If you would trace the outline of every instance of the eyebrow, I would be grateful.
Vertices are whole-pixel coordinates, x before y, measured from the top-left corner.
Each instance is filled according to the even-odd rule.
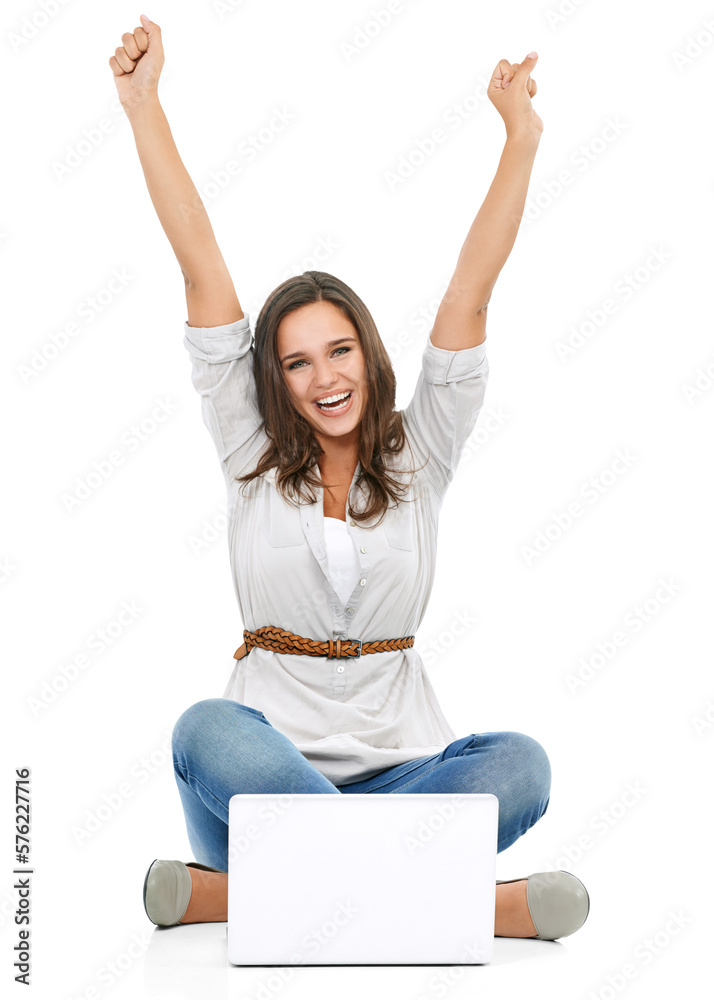
[[[327,347],[331,348],[340,344],[348,342],[352,343],[356,343],[355,338],[349,337],[344,337],[339,339],[330,341],[327,343]],[[281,360],[281,364],[288,360],[295,358],[303,358],[308,352],[301,350],[285,356]]]

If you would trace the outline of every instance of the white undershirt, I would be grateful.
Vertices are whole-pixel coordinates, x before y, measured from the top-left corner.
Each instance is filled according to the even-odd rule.
[[[343,605],[346,605],[358,581],[360,573],[360,564],[355,545],[349,532],[346,521],[336,518],[324,516],[325,530],[325,542],[328,560],[328,567],[332,584]]]

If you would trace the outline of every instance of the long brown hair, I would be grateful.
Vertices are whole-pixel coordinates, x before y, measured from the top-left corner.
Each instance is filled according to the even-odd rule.
[[[360,425],[359,450],[360,474],[357,481],[367,499],[363,511],[354,510],[350,500],[349,515],[356,521],[367,521],[379,515],[381,521],[392,500],[398,505],[409,486],[388,474],[386,456],[400,454],[408,443],[400,411],[395,411],[396,380],[391,362],[370,312],[359,296],[345,283],[329,273],[311,270],[289,278],[273,290],[261,309],[256,323],[253,367],[258,406],[269,442],[254,472],[235,478],[244,484],[276,467],[275,484],[287,502],[294,506],[317,501],[314,489],[326,486],[313,471],[322,451],[310,424],[295,408],[280,364],[277,345],[279,324],[286,315],[309,303],[324,301],[332,302],[354,326],[363,352],[369,397]],[[416,471],[399,469],[399,473]]]

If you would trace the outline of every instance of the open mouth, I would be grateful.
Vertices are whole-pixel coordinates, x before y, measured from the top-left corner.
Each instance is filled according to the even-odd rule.
[[[352,397],[352,391],[335,394],[327,398],[327,402],[318,402],[316,400],[314,404],[324,413],[333,415],[342,413],[347,410],[351,403]]]

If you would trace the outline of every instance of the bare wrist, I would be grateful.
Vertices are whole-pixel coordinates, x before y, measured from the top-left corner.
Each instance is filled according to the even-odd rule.
[[[541,130],[533,128],[528,129],[523,128],[507,130],[506,143],[511,146],[520,147],[526,150],[536,149],[539,143],[542,134]]]
[[[125,113],[130,120],[140,118],[148,113],[150,114],[161,107],[157,91],[152,91],[144,94],[133,96],[122,102],[122,106]]]

